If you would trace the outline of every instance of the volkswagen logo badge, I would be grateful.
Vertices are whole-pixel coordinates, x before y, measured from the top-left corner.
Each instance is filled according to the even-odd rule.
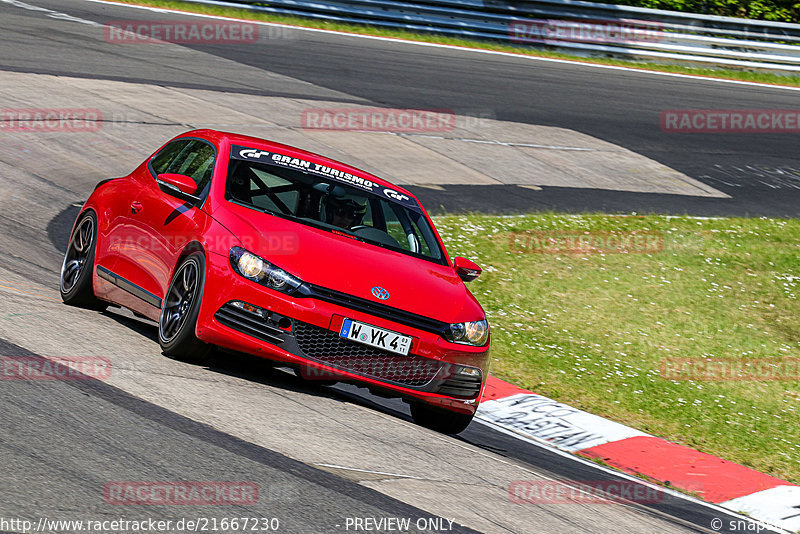
[[[372,294],[378,299],[383,300],[387,300],[390,296],[389,292],[385,289],[378,286],[376,286],[371,289]]]

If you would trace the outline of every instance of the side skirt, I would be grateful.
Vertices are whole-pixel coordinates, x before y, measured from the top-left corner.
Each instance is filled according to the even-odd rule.
[[[147,303],[160,309],[162,305],[162,299],[110,270],[102,266],[97,265],[96,270],[99,277],[113,284],[123,290],[142,300]]]

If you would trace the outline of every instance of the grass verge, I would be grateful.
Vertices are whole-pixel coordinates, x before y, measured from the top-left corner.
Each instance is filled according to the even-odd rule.
[[[471,258],[484,267],[483,275],[469,286],[486,309],[493,331],[492,370],[497,376],[562,402],[796,483],[800,482],[800,384],[796,375],[800,365],[787,368],[771,366],[800,354],[800,275],[800,220],[734,219],[702,220],[690,217],[533,214],[516,217],[473,215],[436,217],[437,225],[451,254]],[[630,234],[663,237],[663,249],[651,245],[628,253],[554,252],[548,237],[561,244],[570,235],[585,235],[590,245],[613,245],[608,236],[622,237]],[[675,376],[664,363],[690,358],[698,374]],[[731,364],[723,367],[702,367],[707,358]],[[769,366],[754,375],[749,373],[760,360]]]
[[[313,28],[450,45],[470,48],[491,50],[540,57],[569,60],[598,64],[617,66],[664,72],[790,86],[800,86],[800,76],[793,76],[743,70],[708,68],[679,65],[622,60],[603,57],[591,58],[580,57],[563,53],[493,42],[448,37],[432,34],[390,29],[371,26],[324,21],[307,18],[269,14],[243,9],[189,3],[176,0],[109,0],[119,3],[151,6],[190,12],[277,23]]]

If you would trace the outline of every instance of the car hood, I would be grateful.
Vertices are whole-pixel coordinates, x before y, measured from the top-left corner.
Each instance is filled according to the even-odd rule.
[[[230,230],[241,242],[244,248],[309,283],[445,322],[460,322],[485,318],[483,310],[450,265],[441,265],[369,244],[313,227],[230,203],[215,212],[213,217]],[[384,288],[391,295],[385,300],[380,300],[371,293],[374,287]]]

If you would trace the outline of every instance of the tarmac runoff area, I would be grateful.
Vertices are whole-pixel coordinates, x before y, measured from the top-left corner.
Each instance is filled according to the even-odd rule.
[[[379,109],[368,103],[352,104],[353,97],[326,90],[319,100],[272,97],[101,80],[0,71],[0,134],[0,155],[4,163],[46,178],[55,173],[81,173],[76,182],[81,184],[126,174],[171,137],[195,128],[209,128],[265,138],[316,152],[361,168],[400,185],[438,189],[446,185],[517,186],[534,190],[544,186],[721,198],[729,196],[660,163],[613,144],[569,129],[500,121],[478,114],[466,117],[446,110],[424,111]]]

